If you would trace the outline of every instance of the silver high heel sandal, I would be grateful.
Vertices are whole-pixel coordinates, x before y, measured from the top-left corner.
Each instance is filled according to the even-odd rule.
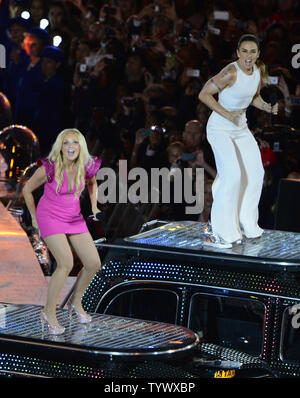
[[[66,328],[59,325],[58,326],[52,325],[51,324],[43,310],[40,314],[41,324],[42,322],[42,333],[44,336],[44,330],[45,322],[48,327],[49,333],[49,334],[54,335],[59,335],[64,333]]]
[[[76,314],[78,321],[78,322],[83,324],[86,323],[90,323],[92,320],[92,316],[88,315],[89,314],[84,314],[80,313],[74,305],[70,303],[67,303],[69,315],[70,320],[72,316],[72,312],[74,312]]]

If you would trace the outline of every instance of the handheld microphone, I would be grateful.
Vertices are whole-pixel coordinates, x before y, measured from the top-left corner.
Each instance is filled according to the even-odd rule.
[[[105,221],[106,219],[106,214],[103,212],[98,212],[94,215],[96,216],[92,215],[91,214],[88,218],[93,220],[96,221]]]
[[[96,216],[97,220],[101,221],[105,221],[106,217],[105,213],[103,212],[99,212],[95,214],[97,215]]]
[[[270,103],[272,107],[277,103],[277,95],[273,90],[270,95]],[[271,125],[273,125],[274,117],[273,112],[272,114],[272,110],[271,109],[270,118]]]

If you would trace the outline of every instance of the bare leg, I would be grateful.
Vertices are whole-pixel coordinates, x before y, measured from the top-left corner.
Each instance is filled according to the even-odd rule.
[[[84,233],[80,234],[69,235],[70,241],[73,247],[80,259],[83,265],[82,269],[80,272],[74,287],[74,291],[70,300],[80,313],[85,313],[82,307],[81,299],[85,291],[89,285],[97,271],[101,268],[101,261],[99,255],[92,238],[89,233]]]
[[[65,282],[69,274],[73,267],[73,257],[71,249],[68,240],[64,234],[58,234],[43,238],[54,257],[57,263],[57,266],[50,280],[48,288],[47,300],[44,309],[44,311],[52,325],[57,326],[58,324],[56,316],[56,307],[59,297],[60,293]]]

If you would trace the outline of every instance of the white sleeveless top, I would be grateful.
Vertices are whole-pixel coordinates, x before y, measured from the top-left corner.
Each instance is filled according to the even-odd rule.
[[[233,62],[230,64],[234,65],[237,71],[237,75],[235,83],[230,87],[223,89],[219,94],[218,101],[226,110],[231,111],[246,109],[252,101],[255,94],[256,94],[260,81],[260,70],[255,64],[251,75],[247,75],[239,66],[237,62]],[[213,110],[210,116],[207,125],[207,129],[239,130],[247,127],[247,121],[245,112],[239,117],[235,119],[236,124],[230,121]]]

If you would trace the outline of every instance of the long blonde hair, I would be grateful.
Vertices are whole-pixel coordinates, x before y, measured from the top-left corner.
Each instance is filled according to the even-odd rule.
[[[256,62],[256,64],[260,71],[262,81],[266,86],[269,82],[269,77],[266,65],[265,66],[264,62],[259,59],[257,59]],[[251,41],[255,43],[260,51],[260,44],[258,39],[255,35],[251,34],[245,34],[240,37],[237,47],[237,49],[239,49],[242,43],[246,41]]]
[[[85,184],[85,166],[92,158],[88,150],[87,146],[86,141],[82,133],[78,130],[74,128],[68,128],[60,132],[57,137],[47,158],[52,162],[55,162],[55,178],[57,185],[56,192],[58,193],[62,185],[64,176],[64,166],[62,154],[62,147],[65,135],[69,133],[75,134],[77,137],[79,142],[80,148],[79,156],[77,158],[75,162],[76,166],[76,174],[74,183],[71,188],[73,192],[74,186],[75,184],[76,188],[75,195],[79,196],[84,188]]]

